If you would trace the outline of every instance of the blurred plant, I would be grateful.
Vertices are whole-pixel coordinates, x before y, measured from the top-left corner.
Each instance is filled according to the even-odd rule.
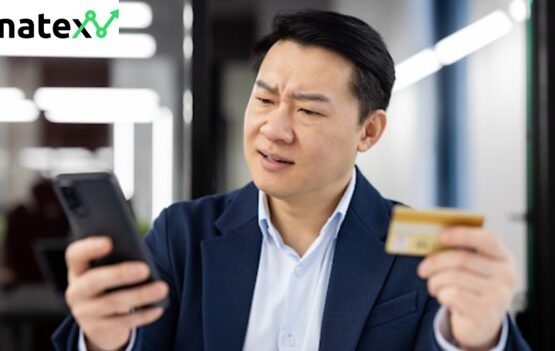
[[[150,230],[151,226],[152,225],[148,222],[143,220],[136,219],[135,221],[135,225],[137,228],[140,235],[143,236]]]

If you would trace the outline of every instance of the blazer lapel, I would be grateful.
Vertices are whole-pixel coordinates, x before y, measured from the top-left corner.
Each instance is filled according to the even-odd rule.
[[[355,350],[362,330],[395,258],[385,253],[383,243],[389,222],[391,207],[357,170],[357,183],[351,202],[337,239],[336,246],[324,310],[320,341],[320,351]],[[204,344],[206,350],[242,350],[248,323],[260,256],[262,237],[258,224],[258,189],[251,183],[240,191],[235,199],[215,223],[222,235],[202,242],[201,247],[203,279],[203,316]]]
[[[258,191],[252,183],[240,191],[237,197],[215,223],[223,235],[203,241],[201,245],[203,280],[203,322],[205,350],[241,350],[246,332],[258,268],[262,239],[262,235],[258,226],[257,215]]]
[[[384,240],[390,216],[390,206],[368,182],[357,169],[357,180],[353,197],[338,236],[328,288],[322,323],[320,342],[320,351],[355,350],[366,320],[383,285],[395,257],[386,254],[384,250]]]

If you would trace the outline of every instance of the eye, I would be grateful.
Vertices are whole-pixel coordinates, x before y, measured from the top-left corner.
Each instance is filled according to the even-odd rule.
[[[257,100],[263,104],[273,104],[273,101],[270,99],[263,98],[259,97],[256,97]]]
[[[299,111],[307,115],[312,116],[321,116],[322,114],[318,112],[302,108],[301,108],[297,111]]]

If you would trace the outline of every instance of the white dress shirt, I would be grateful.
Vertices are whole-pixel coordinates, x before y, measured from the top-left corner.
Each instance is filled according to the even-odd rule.
[[[351,180],[337,207],[322,228],[319,235],[302,257],[290,247],[284,244],[282,238],[272,223],[266,195],[259,190],[259,225],[263,235],[260,259],[247,332],[243,351],[264,351],[287,350],[295,351],[318,350],[322,318],[337,236],[346,213],[355,188],[356,176],[354,171]]]
[[[353,175],[347,188],[335,210],[322,228],[317,238],[301,258],[295,250],[284,244],[281,236],[272,223],[266,194],[259,190],[258,214],[259,224],[263,237],[257,277],[243,351],[313,351],[318,349],[323,312],[337,236],[347,211],[355,188],[356,173],[353,169]],[[455,345],[449,329],[447,310],[441,307],[434,320],[434,331],[437,342],[444,351],[452,351],[459,350]],[[505,319],[499,343],[492,351],[501,351],[504,347],[507,339],[508,325]],[[79,341],[79,351],[87,351],[81,330]],[[126,351],[132,351],[136,334],[134,329]]]

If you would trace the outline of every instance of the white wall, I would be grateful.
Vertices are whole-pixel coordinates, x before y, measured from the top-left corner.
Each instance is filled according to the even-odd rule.
[[[159,94],[161,106],[168,107],[174,111],[178,97],[175,90],[177,77],[170,57],[159,55],[147,60],[119,59],[111,61],[111,67],[110,86],[116,88],[143,88],[152,89]],[[152,146],[152,124],[135,124],[134,177],[135,185],[133,199],[133,207],[138,218],[148,222],[152,216]]]
[[[18,157],[22,149],[30,147],[39,146],[40,140],[40,128],[38,120],[30,123],[11,123],[3,125],[5,139],[0,143],[0,147],[4,146],[7,153],[7,167],[4,171],[6,177],[4,181],[6,188],[6,195],[5,200],[8,207],[27,201],[30,195],[30,190],[33,184],[38,179],[38,174],[34,171],[23,167],[20,163]],[[4,59],[6,70],[5,86],[18,88],[24,91],[25,97],[28,99],[32,97],[40,79],[40,66],[37,60],[32,58],[17,58],[15,59]]]
[[[487,227],[500,235],[515,257],[519,279],[518,292],[526,290],[526,227],[522,221],[515,221],[513,217],[524,214],[526,206],[526,173],[525,144],[526,138],[525,31],[523,25],[516,25],[510,34],[475,53],[467,58],[468,85],[469,159],[469,207],[487,214]],[[388,111],[389,123],[384,137],[375,147],[365,154],[360,156],[357,163],[363,172],[384,195],[417,207],[435,205],[433,161],[436,144],[432,130],[436,119],[434,97],[430,95],[434,88],[434,78],[430,77],[406,89],[394,94]],[[336,0],[331,4],[334,10],[354,15],[368,22],[382,34],[396,63],[433,43],[427,43],[422,38],[430,33],[424,29],[431,24],[429,16],[418,7],[423,1],[407,0],[379,1]],[[472,0],[470,6],[470,21],[475,20],[497,9],[508,10],[509,0]]]
[[[255,76],[251,66],[248,62],[232,62],[225,65],[222,70],[223,74],[222,94],[224,115],[226,126],[225,154],[226,170],[225,185],[224,190],[227,191],[241,187],[251,180],[251,176],[247,165],[243,155],[243,121],[245,108],[249,99]]]
[[[359,155],[357,163],[361,170],[383,195],[417,207],[433,205],[435,200],[435,176],[434,167],[435,163],[434,152],[436,145],[434,133],[436,116],[436,107],[434,94],[435,78],[430,77],[406,89],[392,94],[388,115],[388,125],[384,135],[377,145],[364,154]],[[395,62],[400,62],[430,45],[432,33],[430,26],[431,14],[427,9],[429,1],[406,0],[382,1],[334,0],[333,9],[342,13],[353,15],[367,22],[382,35]]]
[[[469,154],[471,203],[472,207],[487,214],[487,226],[499,234],[515,256],[519,277],[518,292],[526,291],[526,226],[524,221],[513,219],[524,214],[526,210],[526,36],[524,24],[515,24],[512,32],[503,38],[477,52],[468,58],[468,85],[470,141],[471,149]],[[496,9],[507,9],[509,1],[501,0],[477,1],[472,1],[471,16],[476,19]]]

